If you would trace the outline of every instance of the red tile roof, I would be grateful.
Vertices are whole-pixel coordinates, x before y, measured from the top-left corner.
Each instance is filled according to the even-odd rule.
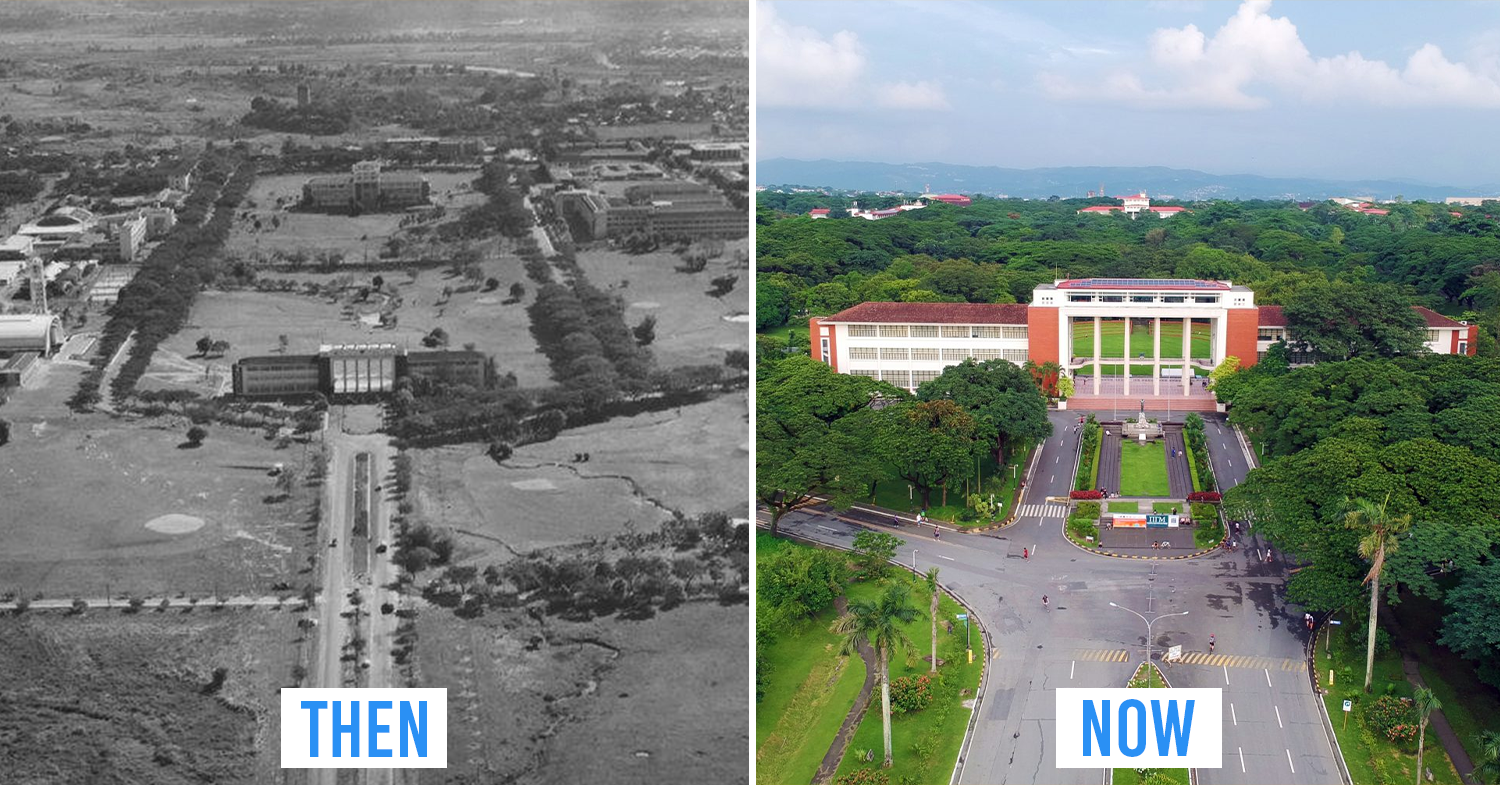
[[[930,197],[934,200],[958,206],[968,206],[973,202],[970,198],[966,196],[958,194],[941,194]]]
[[[1465,326],[1454,320],[1422,306],[1413,306],[1424,318],[1426,322],[1426,326],[1430,328],[1450,328],[1454,329],[1465,328]]]
[[[1186,211],[1186,208],[1178,206],[1153,206],[1148,209],[1155,212],[1181,212]]]
[[[1079,213],[1083,213],[1087,212],[1092,213],[1119,211],[1121,208],[1117,206],[1101,205],[1099,206],[1091,206],[1078,210]]]
[[[809,215],[827,215],[831,212],[831,208],[816,208],[809,210]]]
[[[1272,305],[1263,305],[1258,307],[1259,314],[1258,319],[1259,326],[1266,327],[1287,327],[1287,321],[1284,315],[1282,306]],[[1428,328],[1465,329],[1465,326],[1454,320],[1421,306],[1412,306],[1422,316]]]
[[[822,323],[954,324],[980,324],[1027,325],[1027,304],[919,303],[865,302],[823,319]]]

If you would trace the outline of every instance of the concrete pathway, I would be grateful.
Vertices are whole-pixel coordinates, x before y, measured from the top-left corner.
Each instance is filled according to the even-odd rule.
[[[1164,432],[1166,449],[1168,454],[1167,463],[1170,496],[1177,499],[1185,499],[1193,490],[1190,470],[1185,451],[1185,444],[1181,427],[1169,427]],[[1170,457],[1174,449],[1177,453],[1177,457]]]
[[[1118,493],[1120,488],[1121,468],[1120,464],[1121,458],[1121,439],[1120,426],[1116,424],[1101,425],[1101,434],[1102,442],[1100,451],[1097,483],[1093,485],[1095,489],[1106,489],[1112,493]]]
[[[873,650],[868,641],[862,637],[856,641],[857,652],[866,665],[866,676],[860,692],[839,730],[813,779],[813,785],[825,785],[833,780],[848,744],[869,706],[878,675],[878,666]],[[848,612],[846,598],[841,596],[835,599],[835,607],[840,616]],[[876,753],[883,757],[883,749]]]
[[[1441,710],[1433,712],[1430,716],[1429,726],[1432,732],[1437,735],[1450,759],[1465,783],[1473,782],[1469,775],[1474,770],[1474,765]],[[1420,674],[1417,660],[1409,654],[1403,652],[1403,671],[1408,681],[1416,687],[1427,687]]]

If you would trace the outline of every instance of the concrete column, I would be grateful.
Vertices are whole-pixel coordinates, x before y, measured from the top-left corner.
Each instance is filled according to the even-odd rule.
[[[1160,396],[1161,362],[1161,317],[1157,316],[1154,320],[1153,329],[1153,395]]]
[[[1100,395],[1101,389],[1102,334],[1101,336],[1102,320],[1100,316],[1094,316],[1093,349],[1093,381],[1094,395]]]
[[[1131,340],[1131,333],[1133,321],[1132,317],[1126,316],[1124,322],[1123,354],[1124,358],[1123,372],[1123,394],[1130,395],[1131,365],[1131,360],[1132,356],[1130,344]]]
[[[1183,380],[1183,396],[1190,395],[1190,387],[1192,382],[1190,362],[1192,318],[1186,316],[1183,320],[1182,352],[1183,362],[1182,368]]]

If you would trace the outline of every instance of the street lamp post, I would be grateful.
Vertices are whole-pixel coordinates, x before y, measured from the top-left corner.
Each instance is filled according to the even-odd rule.
[[[917,572],[917,554],[919,551],[914,549],[912,555],[912,566],[913,572]]]
[[[1135,615],[1140,618],[1146,623],[1147,627],[1146,646],[1147,644],[1147,663],[1151,664],[1151,651],[1152,647],[1151,628],[1155,621],[1174,616],[1184,616],[1189,614],[1189,611],[1183,611],[1179,613],[1165,614],[1148,619],[1142,614],[1111,601],[1108,606],[1125,610]],[[1148,672],[1148,687],[1149,685],[1149,670]]]

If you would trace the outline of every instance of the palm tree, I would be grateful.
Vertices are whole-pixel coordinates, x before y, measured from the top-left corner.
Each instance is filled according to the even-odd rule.
[[[931,567],[926,574],[926,581],[931,597],[930,609],[931,627],[931,665],[930,672],[936,673],[938,660],[937,651],[937,622],[939,598],[939,592],[937,579],[939,571],[938,567]]]
[[[1487,730],[1476,734],[1473,738],[1474,746],[1478,753],[1474,761],[1477,764],[1471,773],[1472,779],[1478,783],[1495,783],[1500,782],[1500,732]]]
[[[1425,730],[1432,712],[1442,710],[1442,705],[1431,689],[1423,686],[1414,690],[1413,699],[1420,716],[1418,753],[1417,760],[1417,778],[1416,785],[1421,785],[1422,775],[1423,748],[1425,740]]]
[[[1367,655],[1367,670],[1364,688],[1366,693],[1371,692],[1378,612],[1380,578],[1386,556],[1397,549],[1397,538],[1412,526],[1411,515],[1393,515],[1388,508],[1390,493],[1378,506],[1366,499],[1353,500],[1346,516],[1346,523],[1350,528],[1361,529],[1365,531],[1357,549],[1361,557],[1371,559],[1372,566],[1364,581],[1371,582],[1371,597],[1368,630]]]
[[[835,620],[831,628],[832,633],[843,636],[840,653],[846,656],[856,651],[858,641],[871,641],[876,651],[881,691],[884,744],[884,767],[889,768],[893,764],[890,712],[888,661],[893,651],[909,652],[913,645],[901,626],[914,620],[920,613],[911,604],[909,586],[903,581],[889,586],[877,602],[851,602],[847,613]]]

